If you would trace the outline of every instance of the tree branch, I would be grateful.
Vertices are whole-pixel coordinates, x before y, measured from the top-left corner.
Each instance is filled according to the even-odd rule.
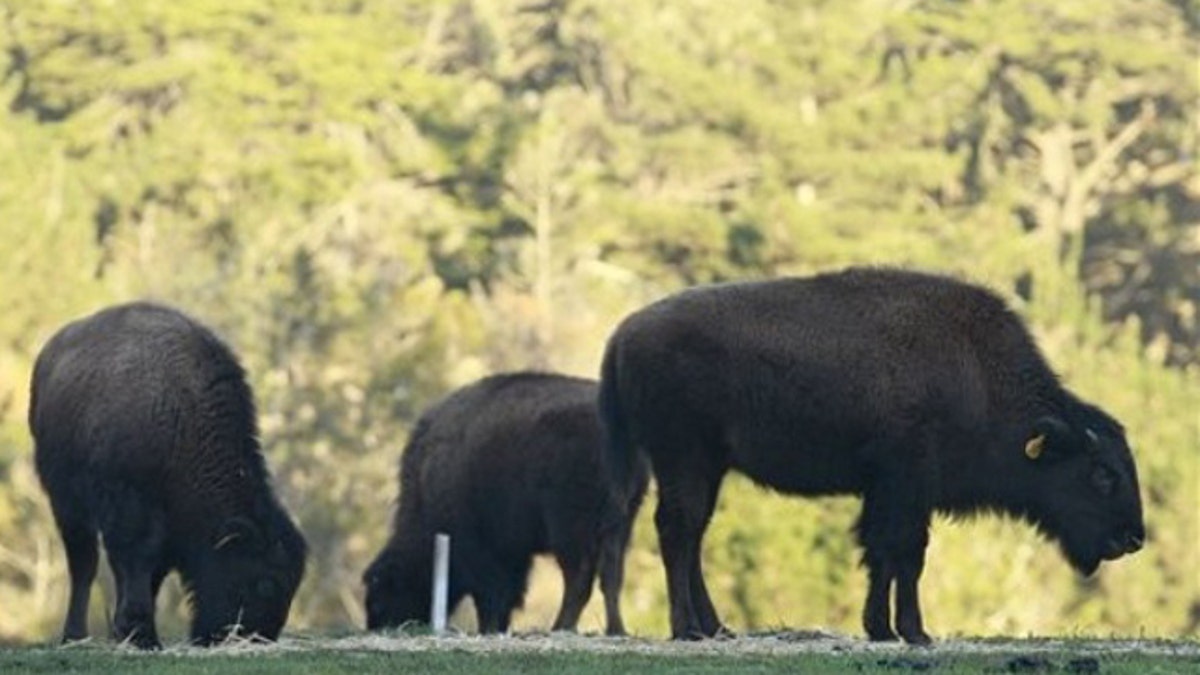
[[[1084,195],[1091,193],[1111,164],[1151,126],[1157,118],[1154,103],[1144,102],[1138,116],[1117,133],[1109,142],[1102,147],[1095,157],[1081,172],[1076,186]]]

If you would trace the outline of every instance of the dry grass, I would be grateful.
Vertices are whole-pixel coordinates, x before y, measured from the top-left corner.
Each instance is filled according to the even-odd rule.
[[[301,652],[442,652],[539,654],[546,653],[630,654],[660,656],[701,656],[705,655],[784,656],[798,654],[848,654],[913,655],[1066,653],[1088,655],[1141,654],[1200,658],[1200,642],[1121,638],[1105,639],[1095,637],[963,638],[940,640],[930,647],[911,647],[898,643],[873,643],[861,639],[821,631],[778,631],[752,634],[735,638],[685,642],[629,637],[620,638],[564,633],[527,633],[499,636],[466,635],[451,633],[441,636],[423,633],[399,631],[388,633],[374,633],[332,638],[289,634],[273,645],[243,639],[227,641],[224,645],[208,649],[181,645],[168,646],[167,653],[193,656]]]

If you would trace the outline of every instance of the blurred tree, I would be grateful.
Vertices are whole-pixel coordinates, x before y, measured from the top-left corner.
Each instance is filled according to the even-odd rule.
[[[388,3],[198,1],[186,4],[85,0],[0,4],[0,397],[0,605],[30,610],[0,613],[0,637],[42,638],[56,631],[64,601],[64,564],[31,464],[24,419],[30,365],[43,340],[63,322],[112,302],[150,296],[180,306],[217,327],[242,355],[257,392],[264,445],[280,492],[312,541],[313,566],[295,606],[294,627],[326,630],[362,624],[359,573],[386,533],[398,454],[414,416],[448,389],[495,370],[537,366],[593,376],[607,334],[625,312],[687,284],[809,272],[852,264],[911,265],[957,273],[1009,294],[1069,383],[1125,419],[1142,464],[1152,545],[1089,582],[1079,582],[1027,528],[991,521],[938,529],[926,582],[934,631],[1195,633],[1200,443],[1197,294],[1200,287],[1200,183],[1194,161],[1198,13],[1194,0],[927,2],[900,0],[749,0],[735,5],[703,0],[404,0]],[[764,497],[743,479],[730,479],[707,542],[706,563],[721,609],[736,627],[824,626],[856,632],[862,583],[849,531],[857,504]],[[628,618],[639,632],[665,632],[665,600],[650,501],[629,560]],[[538,590],[526,621],[545,626],[558,598]],[[182,611],[175,596],[166,603],[177,624]]]
[[[1067,268],[1076,269],[1087,290],[1101,293],[1109,317],[1139,316],[1145,342],[1159,343],[1155,356],[1178,366],[1198,359],[1196,310],[1200,295],[1200,177],[1195,166],[1194,102],[1198,93],[1195,69],[1200,35],[1185,3],[1110,2],[1101,7],[1089,2],[934,3],[927,11],[911,11],[890,27],[883,68],[898,61],[906,78],[920,80],[940,69],[953,80],[942,84],[960,112],[945,140],[951,149],[964,148],[966,159],[961,192],[971,201],[993,202],[998,195],[1012,194],[1011,210],[1034,239],[1058,249]]]

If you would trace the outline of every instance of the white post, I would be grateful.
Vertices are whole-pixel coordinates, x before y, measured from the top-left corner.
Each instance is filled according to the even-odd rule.
[[[445,631],[447,622],[448,583],[448,576],[450,545],[450,537],[445,534],[439,533],[435,535],[431,622],[432,629],[435,634],[440,634]]]

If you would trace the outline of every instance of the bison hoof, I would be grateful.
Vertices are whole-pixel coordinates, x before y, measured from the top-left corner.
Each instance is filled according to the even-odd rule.
[[[691,626],[682,631],[678,631],[673,634],[673,639],[680,641],[698,641],[708,639],[710,636],[706,634],[697,626]]]
[[[884,625],[882,626],[876,626],[868,627],[867,632],[869,640],[875,642],[893,642],[899,639],[896,633],[892,630],[890,626]]]
[[[732,639],[736,638],[736,634],[722,625],[719,625],[710,632],[696,626],[692,626],[685,630],[673,634],[673,639],[681,641],[696,641],[712,639]]]
[[[161,644],[156,636],[152,634],[135,633],[123,641],[132,645],[140,650],[155,651],[162,649]]]
[[[902,631],[902,637],[906,643],[913,646],[929,646],[932,642],[931,637],[922,630],[918,630],[912,631]]]
[[[737,638],[737,634],[723,625],[718,625],[713,632],[712,637],[719,640],[732,640]]]
[[[131,645],[141,650],[157,650],[161,649],[161,645],[154,630],[141,627],[138,627],[123,631],[118,631],[116,638],[120,643]]]

